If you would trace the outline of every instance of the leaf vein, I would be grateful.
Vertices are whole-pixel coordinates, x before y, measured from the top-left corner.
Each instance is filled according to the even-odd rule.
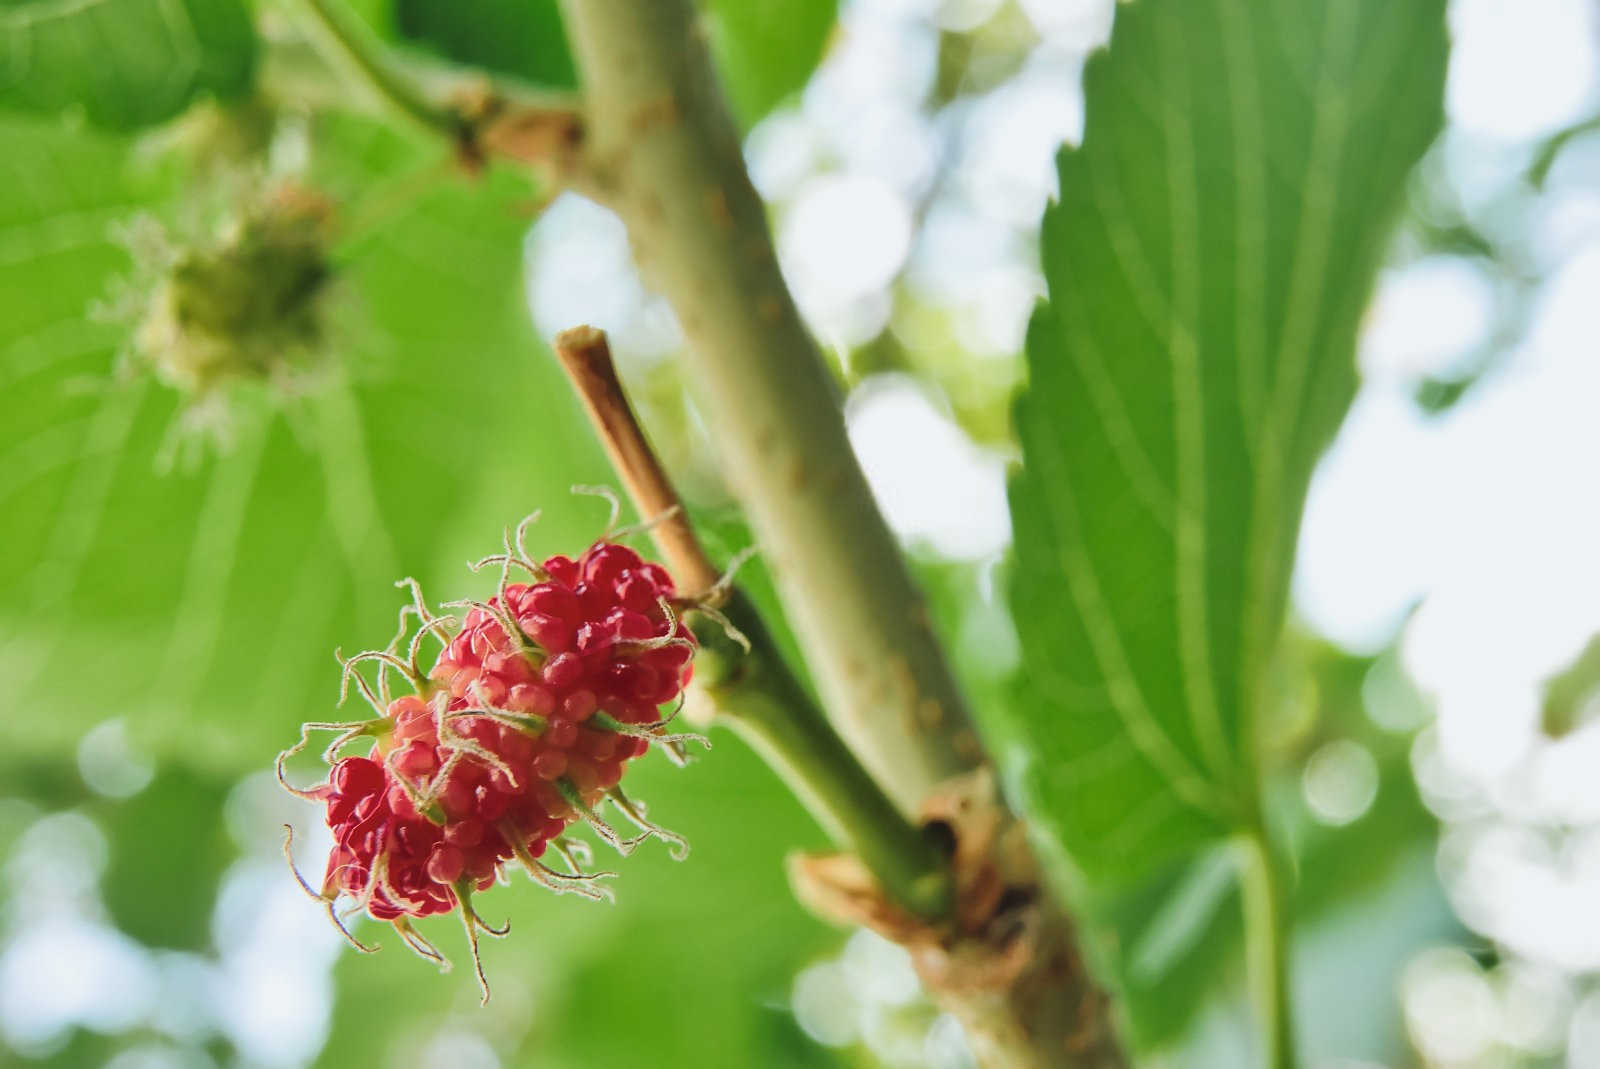
[[[1066,585],[1090,640],[1090,649],[1106,681],[1111,702],[1130,737],[1144,756],[1191,806],[1212,814],[1219,809],[1212,785],[1196,770],[1154,717],[1130,668],[1117,624],[1106,606],[1095,568],[1082,547],[1075,497],[1068,475],[1058,465],[1045,482],[1045,494],[1057,503],[1051,511],[1071,525],[1071,536],[1054,538],[1057,562],[1067,580]]]
[[[1176,500],[1172,491],[1164,482],[1144,449],[1118,389],[1105,364],[1103,354],[1089,332],[1074,321],[1068,329],[1077,365],[1088,388],[1088,396],[1114,454],[1136,496],[1166,531],[1172,531],[1175,523]]]

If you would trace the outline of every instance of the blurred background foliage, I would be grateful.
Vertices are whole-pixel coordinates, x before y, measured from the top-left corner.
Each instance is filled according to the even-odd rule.
[[[0,1062],[47,1066],[969,1065],[959,1030],[924,1004],[902,953],[867,934],[829,931],[793,903],[781,860],[824,839],[772,775],[730,734],[687,770],[648,757],[631,776],[657,816],[693,840],[686,865],[648,847],[622,864],[615,907],[553,898],[520,882],[484,903],[514,934],[485,948],[496,999],[481,1010],[469,973],[440,977],[393,945],[371,958],[348,953],[282,869],[280,826],[294,823],[301,869],[320,869],[316,816],[262,771],[304,720],[328,717],[338,686],[331,650],[382,644],[391,632],[403,574],[443,599],[485,590],[461,563],[496,548],[500,526],[540,507],[534,550],[569,551],[599,533],[605,507],[567,489],[611,476],[541,338],[584,319],[607,327],[652,434],[722,558],[749,542],[716,476],[715,438],[684,394],[669,357],[682,340],[668,310],[639,287],[614,218],[507,168],[464,176],[437,142],[381,111],[315,57],[296,6],[275,0],[0,1],[0,657],[9,705],[0,724],[0,847],[7,861],[0,972]],[[1568,585],[1523,575],[1520,542],[1473,543],[1477,513],[1406,556],[1406,518],[1429,506],[1459,517],[1427,482],[1488,476],[1486,495],[1555,464],[1518,448],[1554,391],[1587,399],[1548,425],[1592,413],[1595,379],[1554,379],[1462,474],[1405,461],[1593,341],[1592,317],[1549,326],[1556,296],[1600,279],[1596,22],[1586,4],[1541,0],[1518,18],[1483,0],[1456,0],[1446,130],[1414,177],[1360,341],[1362,392],[1312,491],[1273,743],[1281,768],[1267,796],[1297,865],[1299,1020],[1306,1052],[1318,1064],[1600,1064],[1599,930],[1578,904],[1600,891],[1593,776],[1597,671],[1582,647],[1600,627],[1592,563],[1546,548]],[[1046,287],[1037,238],[1060,144],[1083,136],[1082,63],[1113,31],[1113,6],[1100,0],[705,0],[704,19],[795,294],[837,370],[857,451],[909,552],[1013,790],[1026,797],[1053,720],[1014,686],[1021,648],[1004,596],[1015,576],[1004,490],[1028,314]],[[327,204],[328,272],[304,378],[185,400],[140,351],[167,249],[217,246],[230,222],[289,183]],[[1237,1065],[1251,1058],[1233,866],[1217,845],[1154,859],[1142,877],[1096,898],[1088,922],[1151,1057],[1165,1065]],[[553,2],[360,0],[348,4],[385,42],[431,70],[466,63],[533,87],[565,91],[576,81]],[[1436,616],[1483,621],[1496,605],[1510,620],[1488,652],[1461,639],[1443,659]],[[1475,588],[1430,563],[1451,538],[1479,548]],[[1482,597],[1481,588],[1532,586],[1545,601]],[[1587,500],[1581,477],[1532,481]],[[1593,534],[1583,510],[1542,521]],[[1364,447],[1413,480],[1386,484]],[[744,577],[777,613],[758,561]]]

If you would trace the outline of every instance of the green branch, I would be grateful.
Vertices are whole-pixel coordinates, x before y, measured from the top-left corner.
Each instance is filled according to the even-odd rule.
[[[366,85],[395,110],[424,129],[443,134],[454,142],[470,133],[469,124],[456,112],[436,104],[408,74],[397,67],[380,41],[338,0],[303,0],[308,26],[320,51],[354,80]]]
[[[757,750],[838,844],[858,856],[894,901],[919,917],[937,919],[947,916],[954,902],[947,861],[925,835],[902,815],[838,736],[784,660],[755,609],[737,589],[724,610],[727,618],[752,644],[748,653],[739,648],[716,622],[705,621],[695,628],[703,646],[696,660],[695,695]]]
[[[536,89],[499,75],[492,82],[479,72],[452,72],[430,78],[428,69],[413,63],[401,63],[340,0],[302,0],[311,45],[348,82],[365,86],[376,101],[427,133],[443,135],[463,168],[473,173],[490,158],[506,158],[540,171],[553,187],[567,186],[574,177],[569,166],[582,137],[582,119],[576,98],[571,92]],[[297,72],[288,82],[296,90],[304,85],[304,72]],[[439,81],[444,91],[434,93],[425,88],[428,81]]]
[[[768,235],[765,209],[744,168],[740,139],[714,81],[704,37],[687,0],[568,0],[563,8],[583,83],[588,124],[585,150],[592,189],[625,220],[640,269],[675,308],[687,339],[681,363],[714,436],[725,474],[752,523],[827,709],[842,736],[905,813],[913,813],[935,785],[982,762],[982,753],[961,694],[931,627],[927,611],[849,445],[836,387],[784,284]]]

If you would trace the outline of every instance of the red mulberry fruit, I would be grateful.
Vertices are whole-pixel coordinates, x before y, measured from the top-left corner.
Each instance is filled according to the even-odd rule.
[[[625,855],[646,838],[663,838],[681,858],[686,841],[650,822],[618,786],[627,764],[655,741],[681,762],[684,742],[708,743],[699,736],[667,733],[659,707],[681,698],[692,671],[695,637],[678,616],[683,604],[666,572],[623,545],[600,540],[575,559],[558,556],[536,563],[521,548],[526,520],[501,553],[475,565],[500,564],[499,589],[488,601],[452,603],[466,612],[462,621],[432,613],[411,579],[412,603],[401,610],[399,632],[388,648],[343,659],[345,690],[353,682],[379,715],[363,722],[306,724],[299,744],[278,757],[279,778],[295,793],[321,803],[334,840],[320,889],[307,888],[357,947],[341,919],[361,911],[392,924],[413,950],[444,965],[446,959],[410,924],[410,919],[460,909],[481,983],[476,933],[505,934],[481,921],[470,897],[493,884],[510,861],[550,888],[598,899],[609,895],[579,863],[588,849],[565,833],[580,821]],[[283,766],[315,729],[340,732],[323,756],[333,768],[326,783],[307,791],[288,786]],[[607,798],[641,831],[625,839],[596,812]],[[418,657],[430,635],[444,648],[426,673]],[[344,748],[369,738],[372,746],[364,756],[339,756]],[[408,684],[412,692],[391,697],[393,674]],[[564,872],[540,860],[552,850],[566,863]],[[365,663],[378,664],[375,681],[361,673]],[[531,582],[510,582],[512,568],[526,573]]]

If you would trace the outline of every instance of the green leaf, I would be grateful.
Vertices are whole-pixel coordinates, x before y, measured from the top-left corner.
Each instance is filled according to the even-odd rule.
[[[566,40],[558,4],[553,0],[457,0],[443,5],[434,0],[395,0],[394,23],[400,37],[425,46],[453,61],[515,76],[540,87],[569,88],[576,85],[576,73]]]
[[[1282,703],[1275,668],[1298,524],[1312,468],[1355,392],[1354,337],[1407,175],[1439,127],[1446,48],[1442,0],[1394,5],[1382,0],[1140,0],[1119,10],[1110,51],[1092,58],[1085,71],[1087,122],[1083,148],[1059,155],[1060,199],[1043,218],[1042,261],[1050,299],[1036,310],[1026,338],[1030,383],[1015,412],[1025,465],[1010,486],[1017,561],[1010,592],[1023,652],[1019,731],[1030,759],[1020,783],[1035,818],[1065,851],[1079,898],[1093,910],[1190,864],[1198,851],[1238,833],[1260,834],[1265,746]]]
[[[718,73],[741,125],[749,127],[785,98],[803,87],[822,57],[836,20],[836,0],[702,0],[703,17],[708,26]]]
[[[248,9],[241,0],[9,0],[0,7],[0,106],[48,112],[79,106],[91,121],[112,129],[131,129],[160,122],[181,112],[198,93],[229,97],[249,89],[257,56],[257,41]]]
[[[1023,646],[1038,808],[1087,881],[1104,889],[1128,883],[1249,821],[1257,801],[1257,744],[1303,498],[1314,462],[1340,421],[1354,391],[1353,339],[1406,175],[1438,127],[1445,52],[1442,2],[1392,4],[1382,0],[1141,0],[1119,12],[1112,47],[1086,68],[1087,128],[1083,148],[1059,156],[1060,198],[1043,219],[1042,258],[1050,296],[1031,321],[1026,347],[1032,383],[1015,411],[1026,464],[1010,488],[1018,562],[1011,593]]]
[[[1558,738],[1570,733],[1588,716],[1592,715],[1591,701],[1600,691],[1600,635],[1595,635],[1566,667],[1546,679],[1544,683],[1544,697],[1541,717],[1543,729],[1548,735]]]
[[[107,910],[120,929],[149,946],[202,950],[210,945],[211,911],[224,869],[236,853],[220,818],[231,782],[196,775],[184,766],[175,764],[163,770],[149,786],[129,800],[96,807],[111,849],[102,887]]]
[[[337,371],[323,384],[275,405],[245,396],[233,412],[233,445],[189,472],[157,473],[156,456],[178,413],[176,392],[150,378],[119,383],[111,370],[129,327],[87,317],[130,263],[112,234],[116,223],[182,195],[174,174],[134,168],[127,144],[14,120],[0,125],[0,212],[0,545],[0,669],[29,712],[4,719],[4,744],[23,754],[62,752],[108,714],[125,716],[135,743],[160,754],[181,750],[200,772],[264,767],[304,720],[329,720],[338,688],[335,647],[353,651],[387,643],[402,596],[394,580],[414,574],[436,601],[485,593],[494,580],[468,574],[463,562],[498,548],[502,525],[543,507],[530,548],[550,552],[588,543],[604,523],[605,505],[569,494],[571,484],[605,482],[610,474],[555,363],[530,334],[520,264],[527,188],[507,175],[435,185],[440,151],[365,122],[318,119],[311,182],[333,199],[347,223],[333,292]]]

